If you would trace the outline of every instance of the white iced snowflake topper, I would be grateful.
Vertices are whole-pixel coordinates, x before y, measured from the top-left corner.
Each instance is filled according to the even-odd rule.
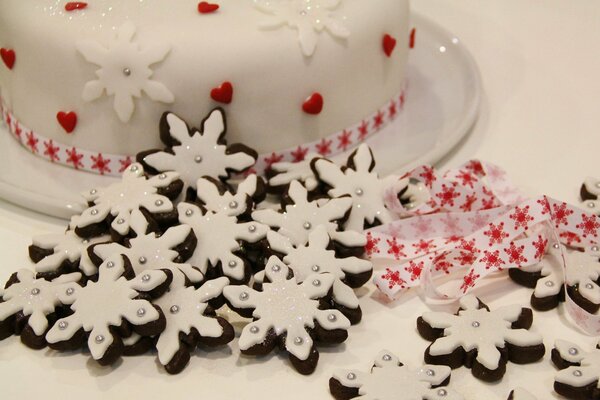
[[[450,378],[451,370],[448,366],[424,365],[416,370],[410,369],[402,364],[396,356],[387,350],[382,350],[375,359],[373,367],[369,373],[356,370],[338,370],[333,375],[334,382],[330,381],[330,387],[334,395],[338,384],[346,388],[358,389],[358,399],[365,400],[391,400],[398,399],[399,393],[403,393],[401,398],[409,400],[462,400],[463,396],[446,387],[440,387]]]
[[[240,223],[236,217],[223,210],[218,212],[206,211],[195,205],[186,202],[178,204],[179,219],[181,223],[191,227],[197,238],[198,242],[193,254],[188,262],[198,268],[205,275],[210,267],[215,268],[220,264],[223,274],[237,282],[245,281],[247,266],[245,260],[235,253],[242,249],[240,242],[255,243],[265,237],[269,228],[265,225],[253,221]]]
[[[564,284],[564,274],[562,264],[562,258],[559,249],[549,246],[548,252],[539,263],[520,268],[523,272],[531,274],[540,275],[540,277],[536,282],[533,294],[536,299],[545,299],[550,297],[554,297],[559,295]]]
[[[24,316],[29,317],[27,322],[37,336],[42,336],[48,327],[47,315],[55,312],[56,307],[60,305],[59,294],[64,292],[69,287],[71,283],[78,281],[81,277],[81,273],[75,273],[63,275],[51,281],[43,279],[37,279],[31,270],[21,269],[15,273],[18,281],[4,290],[0,289],[0,323],[16,313],[22,312]]]
[[[177,171],[187,187],[196,188],[196,181],[203,176],[209,176],[215,178],[227,178],[232,171],[241,172],[255,164],[256,158],[243,151],[235,151],[224,142],[225,128],[225,117],[221,109],[214,109],[203,122],[201,131],[187,126],[186,122],[173,113],[166,114],[162,119],[167,123],[161,123],[161,129],[168,129],[167,134],[178,143],[172,146],[172,152],[164,151],[155,152],[145,156],[143,160],[146,164],[159,171]]]
[[[141,214],[135,214],[132,220],[132,228],[137,236],[128,240],[126,246],[116,243],[98,244],[93,250],[95,254],[103,260],[107,260],[117,255],[124,255],[130,260],[133,270],[138,275],[149,270],[166,269],[172,271],[174,276],[181,271],[191,282],[201,282],[205,275],[188,263],[178,262],[179,252],[174,249],[184,244],[192,232],[191,226],[180,225],[169,228],[160,236],[153,232],[147,233],[148,223]]]
[[[336,303],[355,310],[360,304],[353,290],[342,281],[347,274],[358,275],[372,270],[372,262],[355,257],[338,258],[333,250],[329,250],[330,239],[325,227],[321,224],[310,233],[307,245],[293,246],[290,239],[274,231],[268,231],[267,238],[271,249],[284,255],[283,260],[293,271],[298,283],[304,282],[308,277],[317,273],[331,273],[335,278],[333,286],[333,297]]]
[[[126,279],[123,275],[126,270],[124,257],[116,257],[103,263],[99,269],[99,277],[97,282],[88,281],[84,288],[74,282],[58,294],[61,303],[69,305],[74,314],[58,320],[46,335],[46,339],[50,344],[68,341],[81,329],[89,333],[88,346],[93,358],[97,360],[101,360],[110,346],[118,339],[110,328],[121,326],[124,319],[135,326],[141,326],[158,321],[161,315],[148,300],[136,299],[140,292],[149,292],[167,281],[168,277],[163,271],[148,271],[130,280]]]
[[[324,225],[330,237],[339,244],[349,247],[358,247],[366,245],[366,239],[364,235],[353,230],[339,231],[337,220],[343,219],[352,206],[352,198],[349,196],[309,202],[306,188],[297,181],[292,181],[288,191],[288,196],[293,203],[286,205],[282,212],[269,209],[257,210],[252,213],[252,219],[278,229],[279,233],[289,238],[294,246],[305,245],[308,241],[309,233],[320,225]]]
[[[428,349],[428,353],[432,356],[441,356],[448,355],[461,346],[465,352],[477,350],[476,361],[489,370],[496,370],[500,367],[501,354],[498,348],[506,348],[506,342],[519,347],[538,346],[542,344],[542,337],[525,329],[513,329],[511,324],[518,320],[522,313],[522,307],[518,305],[507,306],[489,312],[486,308],[480,308],[479,299],[471,294],[460,298],[460,308],[458,315],[442,312],[428,312],[423,314],[422,319],[430,326],[435,329],[443,329],[443,336],[435,340]]]
[[[316,48],[319,35],[322,31],[326,30],[333,36],[337,38],[344,39],[349,37],[350,32],[341,19],[335,15],[333,11],[340,5],[341,0],[254,0],[256,8],[270,16],[269,20],[261,24],[261,28],[272,29],[286,25],[298,31],[298,38],[302,51],[305,56],[312,56]]]
[[[588,248],[583,251],[573,251],[568,253],[566,259],[567,264],[566,275],[566,282],[568,286],[573,286],[577,285],[577,290],[584,298],[597,305],[600,304],[600,286],[596,283],[600,277],[600,252],[595,245],[594,248]]]
[[[103,188],[92,189],[82,194],[86,201],[93,204],[89,207],[79,216],[73,217],[71,227],[79,229],[102,222],[110,215],[114,217],[110,227],[123,237],[129,233],[132,215],[140,213],[140,208],[144,208],[153,214],[170,212],[174,210],[174,206],[169,198],[158,193],[158,189],[167,187],[180,177],[176,172],[166,172],[150,178],[145,177],[142,165],[135,163],[128,167],[123,173],[122,180]]]
[[[32,246],[45,250],[51,250],[53,253],[44,257],[35,264],[35,271],[41,274],[50,274],[58,272],[64,262],[74,263],[78,262],[79,269],[87,276],[93,275],[97,272],[97,268],[90,259],[87,252],[88,247],[92,245],[110,240],[110,235],[104,235],[89,239],[85,239],[78,236],[71,229],[63,233],[55,234],[48,234],[35,236],[32,241]]]
[[[186,335],[190,334],[192,328],[198,331],[200,336],[216,338],[223,335],[223,328],[215,318],[204,314],[208,306],[208,301],[221,295],[223,288],[229,284],[229,280],[223,277],[205,282],[200,288],[186,287],[181,280],[175,278],[169,291],[153,302],[163,310],[166,318],[166,328],[160,335],[156,344],[160,363],[164,365],[170,363],[182,345],[180,339],[180,332]]]
[[[135,109],[134,98],[141,98],[142,91],[152,100],[171,104],[174,100],[174,96],[163,83],[150,79],[154,73],[150,66],[163,60],[170,50],[168,45],[154,43],[143,50],[140,45],[132,41],[135,34],[135,27],[131,22],[127,22],[119,28],[113,41],[105,47],[95,41],[83,40],[76,43],[76,48],[88,62],[95,64],[100,67],[96,72],[98,79],[87,82],[83,88],[82,96],[85,101],[92,101],[102,96],[105,91],[108,96],[114,96],[114,109],[121,121],[125,123],[129,121]]]
[[[585,180],[581,188],[581,203],[582,208],[589,210],[591,212],[600,213],[600,180],[595,178],[588,177]]]
[[[273,256],[268,260],[265,270],[267,281],[263,285],[262,291],[256,291],[247,286],[226,286],[223,292],[226,299],[236,308],[245,309],[249,308],[253,309],[254,321],[245,326],[239,340],[239,346],[241,350],[246,350],[265,341],[270,330],[274,331],[275,335],[285,335],[285,347],[288,352],[300,360],[307,360],[314,346],[311,336],[307,329],[315,328],[315,320],[324,330],[347,330],[350,326],[350,322],[343,314],[336,310],[319,310],[319,299],[327,295],[333,284],[334,276],[330,274],[316,274],[311,276],[301,284],[297,283],[294,278],[288,279],[288,267],[278,257]]]
[[[582,349],[578,346],[570,342],[562,340],[555,341],[555,348],[561,359],[571,365],[559,371],[555,377],[555,382],[570,387],[577,389],[577,391],[584,390],[589,393],[590,398],[594,398],[591,394],[597,392],[593,387],[600,390],[600,350],[597,348],[588,352]],[[560,389],[555,384],[555,389],[561,394],[566,395],[566,393],[561,393]],[[573,392],[567,388],[566,392]],[[580,397],[584,399],[589,397]]]
[[[312,191],[316,189],[318,185],[318,182],[311,167],[311,161],[319,157],[316,153],[311,153],[306,156],[304,160],[296,162],[281,162],[275,163],[271,166],[271,170],[276,173],[273,177],[269,179],[269,185],[276,187],[288,186],[292,181],[296,180],[302,183],[308,191]]]
[[[205,209],[217,213],[224,213],[230,216],[239,216],[249,211],[248,206],[252,202],[252,198],[258,189],[259,183],[259,179],[254,173],[247,177],[239,184],[235,193],[225,189],[222,194],[220,191],[220,184],[209,179],[203,178],[199,179],[197,183],[197,198]]]
[[[346,195],[351,195],[353,204],[350,215],[344,226],[355,231],[363,231],[365,223],[372,225],[377,221],[382,224],[389,223],[395,219],[394,215],[385,207],[385,190],[398,180],[398,176],[390,175],[382,179],[373,170],[375,163],[371,149],[366,144],[362,144],[348,159],[347,168],[342,168],[327,159],[319,159],[314,164],[315,171],[319,179],[333,188],[328,192],[330,196],[335,197]]]

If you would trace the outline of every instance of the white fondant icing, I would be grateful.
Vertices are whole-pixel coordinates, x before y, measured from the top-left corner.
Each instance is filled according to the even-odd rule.
[[[587,249],[583,252],[579,251],[574,251],[567,253],[566,262],[567,262],[566,277],[567,285],[571,286],[578,285],[578,290],[580,294],[588,300],[596,304],[600,304],[600,288],[596,282],[600,276],[600,260],[599,255]]]
[[[305,156],[304,160],[297,162],[284,162],[274,163],[270,168],[277,174],[269,179],[269,184],[273,186],[281,186],[288,185],[295,180],[301,182],[307,189],[309,191],[315,190],[318,186],[318,182],[310,165],[312,160],[319,156],[316,154],[312,153]]]
[[[555,381],[578,388],[581,388],[596,382],[596,387],[600,389],[600,350],[596,349],[589,352],[582,351],[579,347],[566,341],[556,341],[556,348],[559,352],[561,357],[566,360],[580,365],[569,367],[558,372],[555,377]],[[578,354],[574,356],[568,352],[573,348],[577,349]]]
[[[558,251],[550,246],[550,250],[548,252],[540,262],[531,266],[523,267],[524,272],[540,272],[542,276],[537,282],[534,291],[534,296],[537,298],[545,298],[558,295],[564,284],[564,275],[562,263],[562,257]]]
[[[220,194],[216,185],[208,179],[202,178],[197,181],[197,197],[203,203],[203,207],[210,211],[217,212],[222,212],[232,216],[238,216],[247,212],[247,203],[248,197],[252,197],[256,192],[258,185],[258,178],[256,174],[251,174],[240,183],[235,194],[229,191]]]

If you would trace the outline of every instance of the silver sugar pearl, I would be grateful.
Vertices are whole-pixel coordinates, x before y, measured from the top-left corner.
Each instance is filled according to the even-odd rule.
[[[472,325],[472,327],[476,328],[480,327],[480,323],[477,321],[473,321],[471,325]]]
[[[162,206],[164,204],[163,200],[159,199],[155,201],[155,205],[158,206]]]
[[[97,335],[95,338],[95,342],[99,344],[103,342],[104,342],[105,338],[103,335]]]
[[[202,161],[202,156],[198,155],[197,154],[194,158],[194,161],[197,163],[201,163]]]
[[[235,209],[239,206],[238,205],[237,201],[231,201],[229,204],[229,208],[234,209]]]
[[[561,246],[557,243],[555,243],[551,246],[555,249],[559,249],[560,247]]]
[[[316,279],[314,280],[313,280],[312,284],[317,287],[321,285],[321,281],[317,279]]]
[[[303,224],[303,228],[306,230],[307,230],[311,229],[312,225],[310,222],[306,222]]]
[[[92,195],[96,194],[97,192],[97,190],[95,189],[91,189],[89,193]]]
[[[591,249],[592,252],[598,252],[600,249],[600,247],[598,246],[592,246]]]
[[[334,314],[329,314],[327,318],[330,322],[335,322],[337,319],[336,315]]]
[[[445,397],[447,394],[447,390],[442,388],[440,388],[439,390],[438,388],[437,395],[441,397]]]
[[[34,288],[31,290],[31,294],[34,295],[38,295],[40,293],[40,289],[38,288]]]
[[[386,361],[391,361],[392,358],[391,355],[387,354],[385,354],[382,356],[382,360],[388,362]]]
[[[159,179],[163,180],[166,179],[167,175],[164,173],[162,173],[158,175]]]
[[[67,296],[71,296],[74,292],[74,289],[72,288],[67,288],[65,292]]]
[[[145,264],[147,261],[146,257],[142,256],[140,258],[139,256],[138,262],[141,264]]]
[[[188,209],[185,211],[185,215],[189,217],[189,216],[193,215],[193,211],[192,209]]]
[[[435,376],[435,371],[431,369],[427,369],[426,371],[426,375],[431,377]]]
[[[600,182],[596,182],[598,183],[595,183],[595,187],[599,189],[600,189]]]
[[[249,232],[255,232],[257,228],[256,227],[255,225],[250,225],[248,228]]]
[[[589,283],[585,285],[586,288],[590,290],[593,289],[594,285],[593,287],[593,284]]]
[[[237,266],[237,262],[234,260],[232,260],[228,262],[228,266],[231,268],[233,268]]]
[[[591,202],[587,203],[588,208],[592,208],[591,209],[595,208],[595,204],[594,202]]]
[[[574,370],[573,373],[573,375],[576,377],[581,377],[583,375],[582,371],[577,369],[578,370]]]
[[[122,218],[117,219],[117,224],[122,224],[126,221]]]
[[[98,214],[98,210],[96,209],[92,209],[90,213],[92,214],[90,215],[96,215]]]
[[[294,344],[299,345],[303,344],[304,340],[300,337],[296,337],[294,340]]]
[[[252,333],[255,334],[259,332],[259,328],[257,326],[253,326],[248,330]]]
[[[137,310],[137,315],[138,317],[142,317],[146,314],[146,310],[143,308],[141,308]]]
[[[84,244],[88,244],[89,242],[89,240],[87,239],[85,239],[81,242]]]
[[[318,272],[320,269],[321,268],[317,265],[313,265],[311,268],[313,272]]]
[[[61,330],[65,330],[67,328],[68,324],[68,322],[64,321],[60,321],[58,324],[58,328]]]
[[[356,379],[356,375],[353,373],[348,373],[346,377],[348,380],[352,380]]]
[[[355,194],[358,196],[362,196],[364,193],[363,189],[359,188],[358,187],[355,191]]]
[[[568,352],[570,355],[574,355],[573,356],[578,354],[578,349],[573,347],[569,349]]]
[[[248,299],[249,298],[249,294],[246,292],[242,292],[239,297],[240,300],[244,301]]]
[[[180,307],[177,305],[172,305],[169,310],[170,310],[171,315],[172,314],[176,314],[180,311]]]
[[[144,274],[142,277],[142,281],[144,282],[148,282],[150,279],[151,278],[149,274]]]
[[[272,268],[271,268],[273,272],[279,272],[281,270],[281,266],[279,265],[273,265]]]
[[[115,262],[109,261],[106,265],[106,267],[110,269],[111,268],[113,268],[115,264],[113,263]]]
[[[137,169],[139,169],[137,165],[133,165],[130,167],[130,171],[135,172],[139,170]]]
[[[547,281],[546,283],[545,281],[545,285],[548,287],[553,287],[554,285],[555,284],[551,281]]]
[[[123,71],[122,71],[125,76],[129,77],[131,74],[131,69],[129,68],[124,68]]]

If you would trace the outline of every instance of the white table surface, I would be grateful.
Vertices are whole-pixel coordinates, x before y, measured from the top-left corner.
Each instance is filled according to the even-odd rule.
[[[472,132],[461,145],[440,163],[441,167],[456,166],[472,157],[493,162],[505,168],[516,184],[530,194],[545,194],[571,202],[576,202],[580,184],[586,176],[600,175],[600,4],[597,0],[413,0],[413,10],[434,20],[458,36],[471,51],[480,68],[485,92],[479,119]],[[62,229],[64,222],[21,209],[0,200],[0,279],[3,283],[16,268],[29,264],[27,249],[32,235]],[[0,342],[0,370],[8,360],[1,355],[4,344]],[[0,392],[8,383],[0,375]],[[503,391],[491,388],[490,392],[499,393]],[[364,366],[369,360],[362,360]]]

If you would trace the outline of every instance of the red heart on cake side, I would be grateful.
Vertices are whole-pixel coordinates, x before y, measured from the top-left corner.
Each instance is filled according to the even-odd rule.
[[[415,27],[414,29],[413,27],[410,34],[409,43],[409,48],[412,49],[415,47],[416,31]]]
[[[210,3],[203,1],[198,4],[198,9],[199,13],[204,14],[212,13],[218,10],[220,5],[216,4]]]
[[[77,115],[74,111],[66,112],[61,111],[57,113],[56,117],[59,123],[67,133],[73,132],[77,124]]]
[[[65,4],[65,10],[69,12],[86,8],[88,4],[85,2],[69,2]]]
[[[0,48],[0,56],[7,67],[12,70],[15,63],[16,57],[15,51],[11,49],[5,48]]]
[[[387,57],[390,57],[394,50],[397,42],[395,38],[388,34],[385,34],[383,38],[383,42],[382,43],[383,49]]]
[[[212,99],[218,102],[227,104],[231,103],[233,95],[233,85],[229,82],[223,82],[220,86],[212,89],[210,94]]]
[[[305,100],[302,107],[303,111],[309,114],[313,115],[317,115],[322,111],[323,107],[323,98],[321,94],[316,92],[309,97]]]

